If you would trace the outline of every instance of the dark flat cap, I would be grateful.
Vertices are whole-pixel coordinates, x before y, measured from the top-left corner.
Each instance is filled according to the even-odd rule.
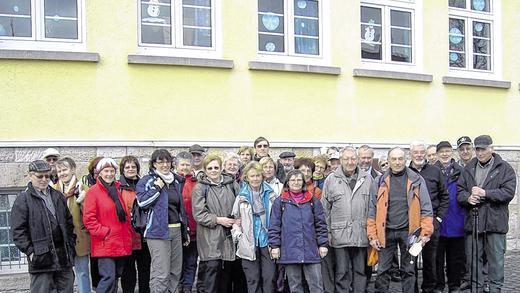
[[[439,152],[440,149],[444,148],[448,148],[453,149],[452,144],[447,141],[442,141],[438,143],[436,147],[436,151]]]
[[[51,166],[46,162],[42,160],[35,160],[29,164],[29,172],[47,172],[51,171]]]
[[[282,152],[279,156],[280,159],[289,158],[294,158],[296,156],[294,152],[288,151],[284,152]]]
[[[470,144],[470,145],[472,144],[472,140],[467,136],[464,136],[460,137],[457,141],[457,148],[458,148],[462,145],[466,144]]]
[[[205,153],[206,150],[201,146],[199,144],[195,144],[191,146],[190,145],[189,152],[192,153],[201,154]]]
[[[474,141],[475,143],[475,148],[485,148],[493,144],[492,138],[488,135],[481,135],[477,137],[476,137]]]

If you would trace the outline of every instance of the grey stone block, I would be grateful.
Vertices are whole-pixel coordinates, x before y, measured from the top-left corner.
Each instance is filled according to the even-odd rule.
[[[232,69],[234,66],[234,61],[232,60],[219,59],[199,58],[177,57],[163,56],[141,55],[128,55],[128,64],[141,64],[164,65],[191,66],[194,67],[204,67],[215,68]]]
[[[337,75],[341,74],[341,67],[322,66],[314,65],[297,64],[279,63],[269,62],[253,61],[249,61],[249,70],[260,70],[281,71],[296,72],[311,73],[324,74]]]
[[[46,148],[42,147],[43,148],[37,147],[25,147],[21,148],[16,148],[15,151],[15,161],[18,162],[27,162],[25,163],[31,162],[35,160],[42,159],[43,152],[44,152]],[[57,150],[61,152],[58,147]]]
[[[511,83],[512,82],[508,81],[488,80],[484,79],[464,78],[447,76],[444,76],[442,79],[444,84],[463,85],[477,86],[486,87],[500,88],[504,89],[508,89],[511,87]]]
[[[0,162],[14,162],[15,160],[15,148],[0,148]]]
[[[353,76],[357,77],[380,78],[393,79],[404,80],[424,82],[432,82],[434,76],[427,74],[422,74],[407,72],[402,72],[390,71],[380,70],[358,69],[353,69]]]
[[[99,53],[79,52],[50,51],[40,50],[3,50],[3,48],[0,52],[0,59],[35,60],[66,61],[98,62],[99,62],[100,58]]]
[[[25,186],[29,182],[28,171],[28,165],[25,163],[2,163],[0,166],[0,174],[3,174],[0,177],[0,187],[18,187]]]
[[[81,162],[87,162],[97,156],[96,147],[63,147],[59,150],[60,152],[62,157],[66,157],[67,156],[72,158],[76,163]]]
[[[134,156],[138,158],[149,158],[154,150],[158,148],[150,147],[127,147],[127,154],[130,155]]]
[[[502,158],[503,159],[507,161],[511,164],[520,161],[520,152],[516,151],[508,151],[498,150],[500,151],[496,151]]]
[[[96,156],[110,157],[111,158],[116,159],[121,158],[127,155],[127,148],[125,147],[98,147],[97,149]]]

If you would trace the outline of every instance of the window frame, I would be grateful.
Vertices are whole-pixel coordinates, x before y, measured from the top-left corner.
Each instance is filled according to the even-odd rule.
[[[362,63],[369,64],[371,63],[380,65],[385,64],[389,66],[409,66],[414,67],[418,65],[419,56],[418,41],[416,32],[418,28],[417,21],[417,11],[416,2],[412,0],[408,1],[388,0],[381,1],[365,0],[360,2],[359,11],[360,15],[359,24],[359,29],[363,24],[361,21],[361,7],[368,7],[381,9],[381,21],[382,41],[381,39],[382,56],[382,60],[362,58],[361,51],[361,47],[359,52]],[[412,62],[407,62],[393,61],[391,53],[392,42],[391,37],[391,31],[392,27],[391,22],[391,10],[397,11],[408,12],[411,14],[411,46]],[[359,35],[360,41],[359,40],[360,47],[363,40]]]
[[[324,14],[323,12],[326,7],[325,0],[318,0],[318,18],[319,32],[318,30],[319,51],[319,55],[296,53],[294,22],[296,17],[294,13],[294,0],[282,0],[284,3],[284,14],[283,12],[284,20],[284,52],[275,52],[261,51],[259,48],[259,41],[260,29],[258,23],[258,15],[260,14],[258,4],[258,0],[255,0],[256,10],[256,45],[257,55],[260,56],[270,57],[280,59],[290,58],[293,59],[309,59],[307,60],[315,59],[317,60],[324,59],[326,49],[324,45],[325,29],[325,22],[323,18]]]
[[[78,39],[49,38],[45,36],[45,21],[44,0],[30,0],[31,8],[31,37],[10,37],[0,36],[0,49],[11,49],[34,50],[51,50],[55,51],[59,50],[68,51],[86,51],[86,33],[85,0],[75,0],[77,4],[77,21]]]
[[[220,58],[222,53],[221,28],[221,8],[222,4],[221,0],[211,0],[211,39],[212,47],[192,46],[185,46],[183,43],[183,4],[183,0],[171,0],[171,9],[170,14],[171,20],[171,35],[172,45],[143,43],[141,38],[142,34],[141,27],[141,6],[142,0],[137,1],[137,53],[145,55],[177,56],[194,57],[201,57],[202,53],[206,57]]]
[[[500,5],[498,0],[490,0],[490,12],[473,10],[471,8],[471,0],[466,0],[466,8],[461,8],[453,7],[448,5],[448,66],[450,72],[473,73],[477,75],[493,75],[497,73],[500,67],[499,60],[497,56],[499,51],[498,47],[499,41],[498,29],[497,26],[499,26],[497,12]],[[473,51],[474,47],[473,40],[474,40],[473,31],[473,22],[479,22],[488,23],[490,26],[490,53],[489,59],[491,64],[490,66],[490,70],[478,69],[474,69],[473,59],[475,55],[481,55]],[[464,26],[465,48],[465,67],[452,67],[449,63],[449,54],[452,52],[449,48],[449,19],[457,19],[464,20],[465,24]]]

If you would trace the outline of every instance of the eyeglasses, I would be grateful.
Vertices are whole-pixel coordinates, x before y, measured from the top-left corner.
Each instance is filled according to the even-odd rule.
[[[255,147],[258,148],[267,148],[270,146],[267,144],[259,144]]]
[[[160,165],[171,165],[171,162],[169,161],[156,161],[155,164]]]
[[[210,171],[214,170],[218,170],[221,168],[219,167],[207,167],[206,170]]]
[[[384,167],[385,167],[389,165],[389,163],[387,162],[385,163],[384,163],[379,166]]]
[[[34,175],[36,178],[42,180],[40,179],[46,178],[44,179],[48,179],[52,176],[50,174],[38,175],[34,174]]]
[[[45,159],[47,162],[53,162],[58,161],[58,158],[53,156],[50,156]]]

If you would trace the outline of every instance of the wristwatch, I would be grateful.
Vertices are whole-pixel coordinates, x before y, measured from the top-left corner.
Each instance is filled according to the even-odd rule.
[[[441,219],[443,218],[437,217],[436,218],[439,223],[442,223],[443,220]]]

